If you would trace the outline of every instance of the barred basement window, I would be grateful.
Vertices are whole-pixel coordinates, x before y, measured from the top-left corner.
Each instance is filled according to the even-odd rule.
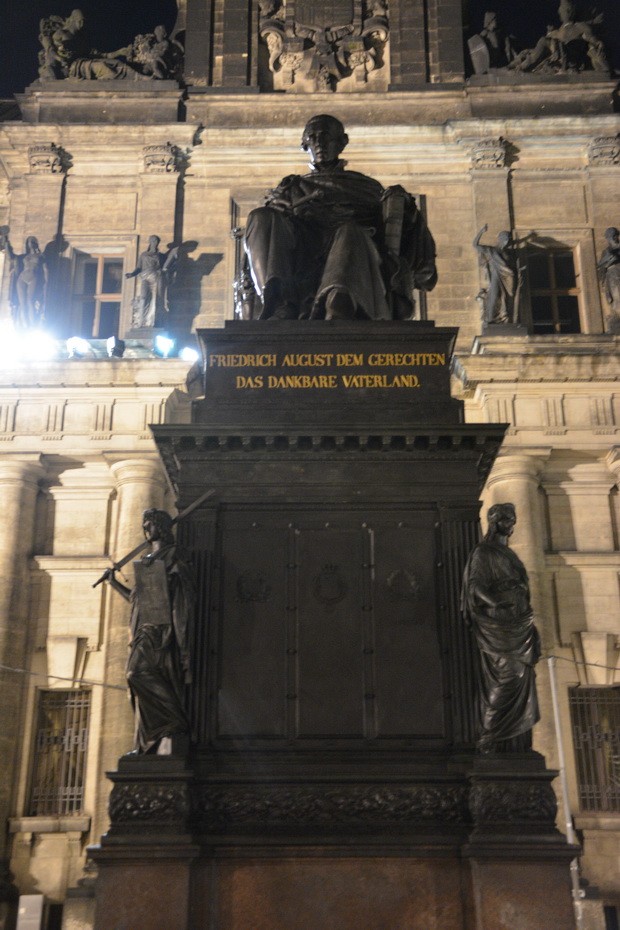
[[[560,333],[580,333],[579,293],[573,253],[571,249],[541,249],[527,253],[527,260],[533,333],[540,335]]]
[[[569,690],[569,697],[576,762],[580,806],[582,811],[620,812],[620,687],[574,687]]]
[[[60,815],[76,813],[82,811],[91,695],[90,690],[77,690],[65,691],[51,690],[39,692],[39,702],[32,781],[30,796],[29,815],[55,814]]]

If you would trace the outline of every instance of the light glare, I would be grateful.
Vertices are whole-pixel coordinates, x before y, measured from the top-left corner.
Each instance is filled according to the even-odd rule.
[[[194,349],[190,347],[184,347],[179,354],[179,358],[185,361],[193,363],[199,360],[199,353]]]

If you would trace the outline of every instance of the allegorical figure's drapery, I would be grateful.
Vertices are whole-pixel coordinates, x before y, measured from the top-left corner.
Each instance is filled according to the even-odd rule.
[[[534,667],[540,656],[540,638],[533,621],[527,573],[518,556],[505,545],[485,539],[474,548],[466,567],[463,586],[463,612],[470,622],[480,653],[480,728],[479,748],[484,751],[528,733],[539,719]],[[528,748],[525,744],[510,748]]]
[[[176,545],[167,545],[134,563],[136,571],[136,585],[132,593],[131,642],[127,668],[127,678],[136,719],[136,747],[139,752],[147,752],[164,737],[190,732],[186,709],[185,686],[190,683],[190,641],[195,600],[195,590],[192,572],[187,563],[179,557]]]

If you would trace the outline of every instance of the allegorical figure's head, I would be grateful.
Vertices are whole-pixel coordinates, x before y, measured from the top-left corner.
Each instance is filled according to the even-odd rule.
[[[149,238],[149,251],[155,251],[158,249],[161,239],[156,235],[151,235]]]
[[[40,251],[38,240],[35,236],[29,236],[26,240],[26,253],[39,253]]]
[[[494,505],[488,510],[487,517],[489,529],[493,528],[502,535],[509,536],[512,534],[516,521],[516,510],[514,504],[508,502],[506,503],[499,503]]]
[[[149,508],[143,512],[142,519],[143,530],[146,539],[150,542],[160,540],[164,543],[173,543],[174,541],[172,517],[166,511],[153,508]]]
[[[503,249],[508,248],[512,243],[512,237],[510,231],[506,230],[502,230],[498,235],[498,248]]]
[[[302,149],[310,152],[313,164],[322,165],[335,163],[349,141],[343,125],[337,118],[326,114],[321,114],[311,118],[306,125],[303,132],[301,143]]]
[[[618,245],[620,241],[620,231],[615,227],[608,227],[605,232],[605,237],[607,241],[610,245]]]
[[[577,8],[576,3],[571,0],[561,0],[559,8],[559,16],[562,23],[568,23],[575,22],[577,14]]]

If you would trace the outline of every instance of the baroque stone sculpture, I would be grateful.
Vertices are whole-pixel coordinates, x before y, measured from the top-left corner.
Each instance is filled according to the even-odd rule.
[[[597,267],[600,281],[611,311],[607,317],[607,330],[612,333],[620,333],[620,232],[616,227],[611,227],[606,230],[605,235],[607,246],[601,254]]]
[[[437,280],[434,242],[413,197],[399,186],[384,189],[378,181],[360,173],[346,170],[339,156],[349,140],[341,122],[330,115],[313,116],[304,129],[301,148],[311,153],[312,171],[308,174],[287,176],[267,196],[265,204],[249,213],[245,234],[245,248],[254,285],[262,306],[261,318],[302,319],[366,319],[410,319],[414,311],[413,288],[432,290]]]
[[[39,75],[43,80],[76,79],[80,80],[143,79],[162,79],[176,77],[180,69],[183,50],[179,42],[169,38],[163,25],[156,27],[153,34],[138,35],[130,45],[111,52],[102,53],[91,47],[85,28],[84,14],[76,8],[66,19],[55,14],[41,20],[39,38],[42,48],[39,54]]]
[[[124,276],[128,278],[139,276],[141,284],[141,294],[133,301],[132,328],[153,328],[160,322],[163,315],[168,312],[167,298],[168,288],[174,277],[174,270],[178,260],[179,251],[178,247],[170,249],[166,255],[159,251],[160,238],[153,234],[149,239],[149,247],[140,255],[135,269]]]
[[[45,257],[41,251],[36,237],[30,235],[26,240],[25,252],[21,255],[15,252],[10,242],[8,226],[0,228],[0,249],[4,249],[9,257],[9,301],[15,326],[23,329],[37,326],[44,319],[46,295],[48,280],[48,269]]]
[[[525,49],[508,64],[508,68],[525,72],[551,73],[592,71],[609,72],[609,67],[603,43],[597,36],[595,30],[602,20],[602,16],[598,16],[586,21],[577,21],[577,4],[571,0],[561,0],[558,13],[561,24],[558,28],[549,28],[546,34],[541,37],[533,49]]]
[[[539,718],[534,667],[540,657],[540,638],[533,621],[527,572],[521,560],[507,545],[516,521],[515,506],[509,502],[491,506],[488,512],[488,530],[483,540],[471,552],[465,569],[462,596],[462,610],[473,631],[480,655],[480,679],[479,690],[480,727],[478,747],[481,752],[528,751],[531,747],[531,730]]]
[[[485,74],[490,71],[506,67],[516,56],[516,52],[513,37],[505,34],[498,20],[497,12],[485,12],[482,30],[468,39],[468,49],[475,74]]]
[[[356,82],[364,84],[368,73],[381,65],[382,52],[389,35],[387,0],[277,0],[259,0],[260,14],[260,34],[269,49],[269,69],[275,73],[281,72],[284,89],[292,87],[297,76],[309,83],[309,89],[319,91],[332,91],[342,78],[354,75]]]
[[[126,672],[136,723],[136,744],[133,753],[169,754],[175,747],[188,741],[190,732],[185,695],[186,686],[191,683],[190,660],[190,645],[196,598],[194,577],[190,567],[175,543],[172,518],[165,510],[149,509],[143,512],[143,531],[152,551],[134,562],[136,586],[131,590],[116,579],[114,568],[107,569],[103,578],[132,605],[130,625],[131,637],[130,649]]]
[[[519,324],[519,302],[523,272],[523,267],[519,264],[517,251],[513,245],[511,234],[508,230],[499,233],[496,246],[484,246],[480,244],[481,238],[489,227],[485,224],[478,233],[473,242],[486,278],[486,285],[481,290],[478,296],[482,303],[484,324]]]

